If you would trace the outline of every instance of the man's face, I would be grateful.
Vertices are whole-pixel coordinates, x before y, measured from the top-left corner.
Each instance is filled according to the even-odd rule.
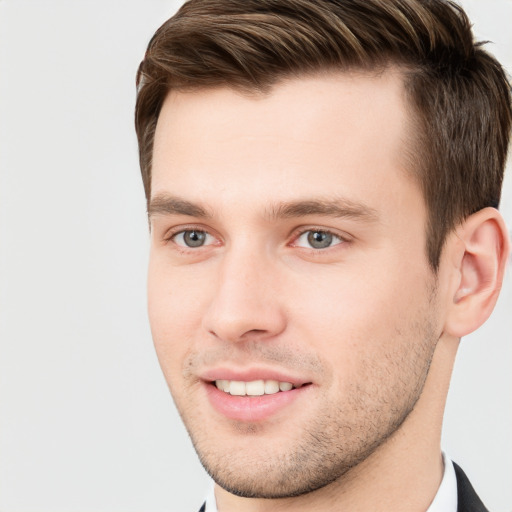
[[[275,86],[269,95],[242,95],[226,88],[170,94],[164,104],[156,131],[150,213],[152,233],[149,279],[149,316],[158,357],[177,406],[205,467],[223,488],[244,496],[277,497],[297,495],[326,485],[369,456],[400,426],[420,396],[440,331],[435,279],[425,257],[425,205],[418,187],[409,176],[402,157],[407,140],[407,116],[399,73],[387,72],[381,75],[335,74],[291,80]]]

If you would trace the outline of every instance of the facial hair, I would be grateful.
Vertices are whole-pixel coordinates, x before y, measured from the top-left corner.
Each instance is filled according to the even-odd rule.
[[[266,424],[233,422],[232,427],[233,445],[229,447],[229,441],[218,442],[215,429],[209,430],[208,420],[202,419],[191,403],[174,399],[203,466],[216,483],[230,493],[241,497],[274,499],[295,497],[317,490],[343,478],[345,474],[370,456],[399,429],[411,412],[421,395],[440,334],[434,326],[433,295],[420,318],[398,329],[388,351],[376,357],[371,353],[358,362],[356,378],[345,385],[341,395],[325,397],[311,405],[313,412],[298,433],[279,447],[269,446],[263,437],[268,433]],[[251,342],[209,352],[191,354],[186,365],[185,375],[192,375],[195,368],[202,364],[225,360],[277,363],[288,369],[306,369],[315,374],[331,374],[331,378],[336,378],[336,371],[314,354],[296,354],[291,349]],[[243,436],[243,444],[238,443]]]

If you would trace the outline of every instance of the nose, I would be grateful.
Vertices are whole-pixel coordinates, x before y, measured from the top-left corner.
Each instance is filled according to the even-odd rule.
[[[211,301],[203,317],[203,327],[211,334],[221,340],[231,342],[242,342],[247,340],[268,339],[278,335],[286,328],[286,319],[281,303],[279,290],[280,282],[277,269],[269,260],[262,257],[258,258],[253,251],[238,251],[233,250],[222,259],[217,268],[217,274],[213,277],[215,284]]]

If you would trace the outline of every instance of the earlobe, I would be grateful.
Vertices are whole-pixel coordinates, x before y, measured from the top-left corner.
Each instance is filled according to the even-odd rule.
[[[458,229],[456,235],[463,248],[457,260],[458,279],[454,284],[453,294],[445,327],[445,331],[459,338],[471,333],[483,324],[490,315],[494,307],[500,291],[508,257],[510,244],[507,230],[502,217],[495,208],[485,208],[468,217]]]

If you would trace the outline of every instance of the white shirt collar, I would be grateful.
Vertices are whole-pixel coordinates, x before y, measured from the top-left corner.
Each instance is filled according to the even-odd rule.
[[[452,461],[443,453],[444,471],[442,482],[434,499],[426,512],[456,512],[458,504],[457,493],[457,484],[455,472]],[[206,499],[206,505],[205,512],[218,512],[214,492],[214,485],[213,481],[211,487]]]
[[[212,480],[209,491],[207,495],[206,500],[205,512],[218,512],[216,504],[216,501],[214,492],[214,488],[215,484]]]
[[[456,512],[458,504],[457,491],[457,482],[454,467],[452,462],[443,452],[444,472],[442,482],[430,506],[426,512]],[[216,508],[212,510],[216,512]]]

